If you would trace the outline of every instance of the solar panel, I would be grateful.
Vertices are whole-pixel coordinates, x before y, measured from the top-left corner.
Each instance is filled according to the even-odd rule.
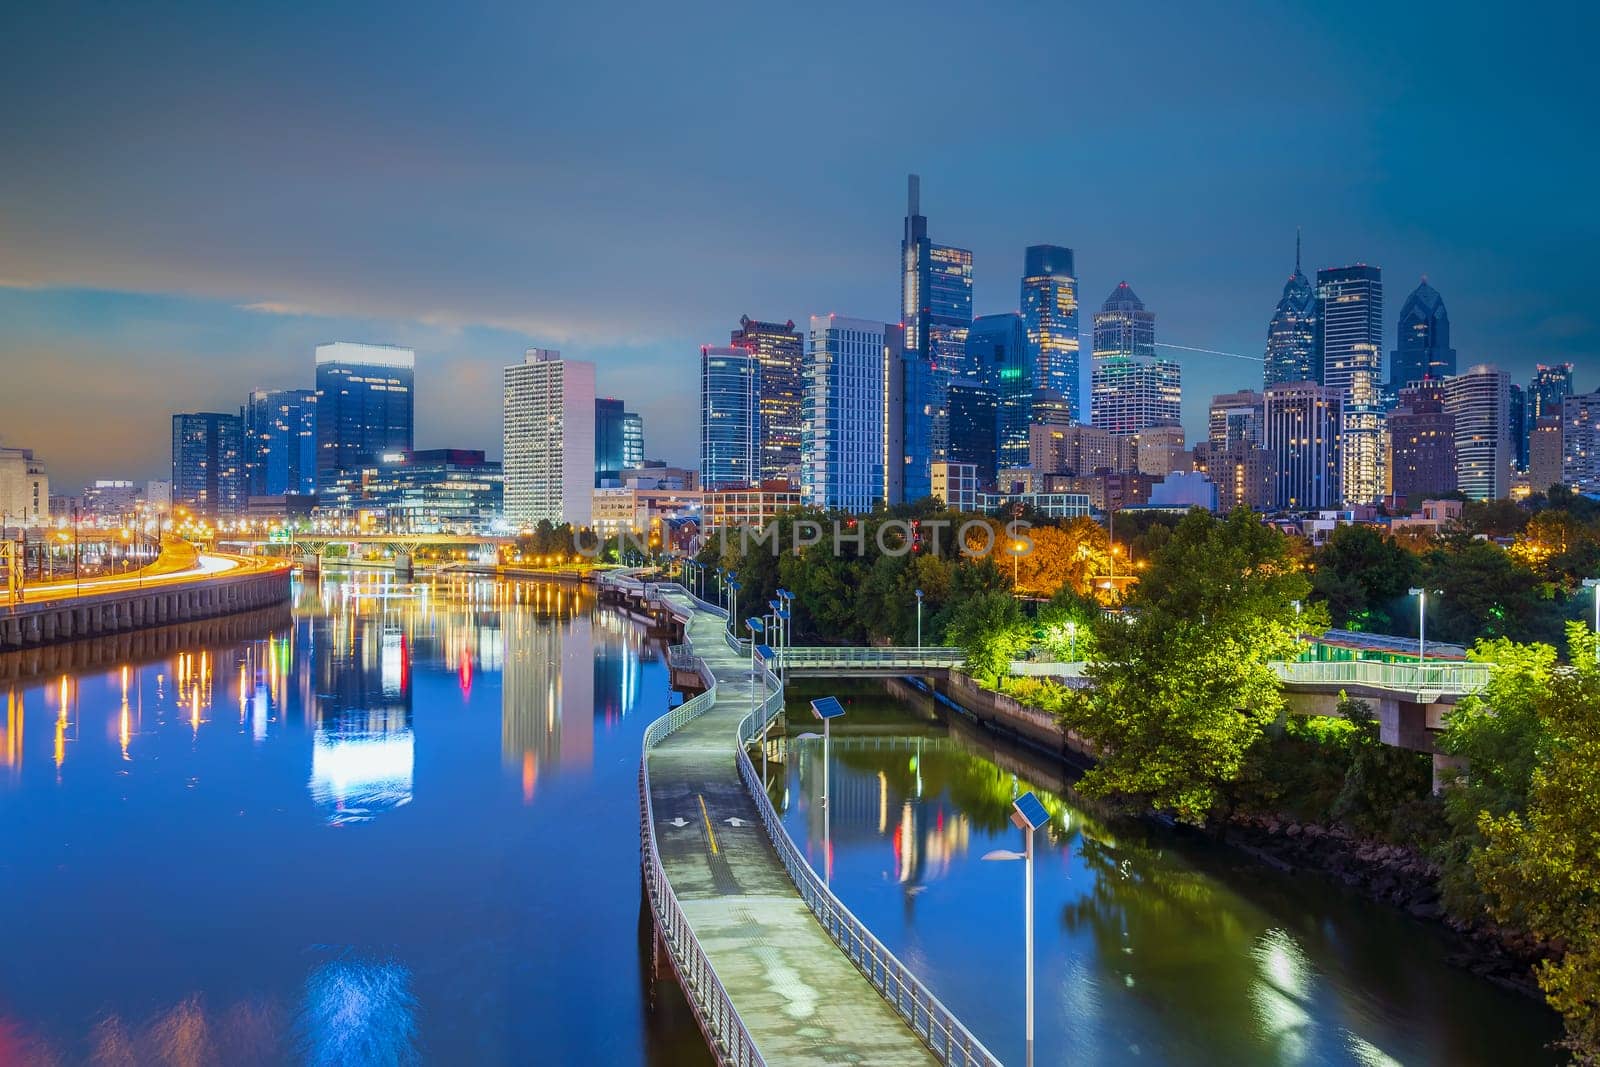
[[[773,660],[775,655],[773,649],[769,646],[764,644],[756,645],[756,653],[762,660],[767,661]]]
[[[754,632],[764,632],[764,625],[760,619],[755,617],[749,617],[746,621],[747,626]]]
[[[815,716],[820,720],[829,720],[843,715],[845,710],[841,703],[834,697],[825,697],[811,701],[811,707]]]
[[[1015,799],[1014,804],[1015,809],[1028,823],[1030,828],[1035,830],[1049,822],[1050,816],[1034,792],[1030,791]]]

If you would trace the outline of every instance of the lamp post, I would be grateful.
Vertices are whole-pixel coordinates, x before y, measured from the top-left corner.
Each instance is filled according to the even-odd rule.
[[[730,575],[727,580],[728,587],[730,592],[729,619],[729,632],[737,637],[733,621],[737,616],[737,594],[742,585]]]
[[[1076,662],[1075,645],[1075,640],[1076,624],[1074,620],[1069,620],[1066,624],[1066,628],[1069,638],[1069,662]]]
[[[1592,578],[1586,578],[1581,582],[1585,588],[1592,588],[1594,592],[1595,618],[1594,631],[1597,637],[1600,638],[1600,579]],[[1600,641],[1597,641],[1596,652],[1597,662],[1600,662]]]
[[[1034,975],[1033,913],[1034,909],[1033,872],[1035,830],[1049,822],[1049,816],[1034,792],[1030,791],[1014,800],[1011,822],[1024,832],[1025,851],[995,850],[984,855],[983,859],[993,861],[1023,860],[1025,864],[1025,1034],[1027,1067],[1032,1067],[1034,1060]]]
[[[1018,541],[1011,544],[1011,553],[1013,557],[1013,593],[1016,594],[1018,583],[1018,568],[1022,547],[1022,542]]]
[[[1413,587],[1409,589],[1409,594],[1419,598],[1419,650],[1418,657],[1419,667],[1425,663],[1425,605],[1427,592],[1425,588]],[[1442,595],[1442,591],[1434,590],[1435,595]]]
[[[810,702],[811,709],[815,717],[822,722],[824,730],[823,736],[824,744],[822,805],[824,809],[824,864],[825,886],[831,884],[831,813],[829,809],[829,766],[831,761],[830,722],[844,714],[844,708],[837,698],[831,696],[819,698]]]
[[[915,590],[916,604],[916,647],[920,651],[922,647],[922,614],[924,595],[924,591],[919,588]]]

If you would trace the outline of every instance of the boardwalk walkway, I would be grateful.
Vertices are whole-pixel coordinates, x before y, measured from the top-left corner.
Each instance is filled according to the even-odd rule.
[[[763,827],[755,802],[743,785],[734,759],[737,724],[752,711],[751,662],[724,642],[724,619],[697,608],[686,594],[663,593],[687,617],[686,640],[717,679],[715,706],[649,750],[648,769],[657,844],[667,876],[698,940],[755,1045],[768,1064],[928,1064],[938,1062],[927,1047],[824,930],[798,893]]]

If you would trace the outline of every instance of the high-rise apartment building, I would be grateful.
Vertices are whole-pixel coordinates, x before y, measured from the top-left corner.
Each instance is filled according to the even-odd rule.
[[[1073,249],[1050,245],[1037,245],[1026,248],[1021,291],[1021,311],[1026,349],[1023,363],[1032,377],[1031,389],[1048,389],[1066,400],[1072,421],[1082,423],[1078,288]]]
[[[244,424],[248,496],[310,495],[317,492],[318,431],[317,426],[317,393],[312,390],[256,390],[251,393],[246,407]]]
[[[1317,271],[1317,294],[1321,344],[1322,384],[1337,391],[1345,409],[1378,404],[1382,350],[1383,293],[1380,268],[1363,264],[1325,269]]]
[[[624,411],[622,417],[622,448],[623,470],[637,469],[645,464],[645,434],[642,416],[635,412]]]
[[[1027,337],[1020,312],[976,317],[969,332],[967,347],[969,369],[993,391],[996,404],[997,464],[1002,468],[1026,465],[1028,449],[1028,429],[1032,413],[1033,369],[1028,362]]]
[[[1547,365],[1538,363],[1525,395],[1524,427],[1530,437],[1541,421],[1550,418],[1562,419],[1563,415],[1563,399],[1573,393],[1573,365],[1569,363]]]
[[[1269,325],[1263,374],[1264,386],[1295,381],[1320,381],[1322,376],[1319,346],[1316,291],[1301,269],[1300,240],[1297,232],[1295,268],[1286,283]]]
[[[1553,414],[1539,420],[1534,426],[1529,439],[1529,486],[1533,492],[1547,493],[1550,487],[1564,483],[1565,476],[1563,466],[1564,430],[1562,416]]]
[[[1455,448],[1455,415],[1447,405],[1445,381],[1425,378],[1401,387],[1398,394],[1398,404],[1388,419],[1390,450],[1389,466],[1391,481],[1390,497],[1403,501],[1406,507],[1415,508],[1425,499],[1436,498],[1455,491],[1457,487],[1457,460]]]
[[[243,419],[237,414],[203,412],[173,414],[171,462],[174,503],[189,508],[198,515],[210,516],[231,515],[243,510],[246,494],[246,480]]]
[[[1509,375],[1491,365],[1478,365],[1445,381],[1445,407],[1454,417],[1458,489],[1472,500],[1497,500],[1509,495],[1512,459],[1509,425]]]
[[[1155,353],[1155,318],[1124,280],[1112,292],[1094,318],[1093,364],[1091,408],[1093,424],[1118,435],[1135,434],[1155,424],[1178,422],[1181,418],[1181,368],[1175,361],[1158,358]]]
[[[1259,447],[1263,444],[1264,395],[1251,389],[1215,395],[1209,411],[1208,439],[1215,447],[1226,448],[1238,442]]]
[[[969,250],[935,243],[928,237],[926,217],[920,215],[920,178],[916,174],[908,176],[908,203],[901,248],[902,311],[907,358],[915,358],[925,365],[926,377],[919,376],[920,391],[904,398],[907,446],[911,461],[907,476],[921,487],[929,484],[928,463],[945,457],[949,443],[948,387],[970,376],[965,348],[972,319],[972,256]],[[918,424],[926,420],[926,456],[921,442],[924,435]]]
[[[1274,471],[1273,507],[1303,511],[1332,507],[1338,502],[1340,493],[1341,398],[1338,391],[1312,382],[1272,384],[1264,392],[1264,442]]]
[[[801,374],[804,340],[792,320],[782,323],[764,322],[742,315],[739,329],[732,331],[729,344],[752,351],[761,362],[760,424],[761,428],[761,477],[762,482],[782,479],[798,487],[801,425],[802,385]]]
[[[1424,276],[1416,289],[1411,292],[1402,306],[1398,322],[1396,347],[1391,354],[1388,397],[1397,398],[1400,390],[1413,381],[1447,378],[1456,375],[1456,352],[1450,345],[1450,327],[1448,315],[1442,298]]]
[[[1034,423],[1030,428],[1030,450],[1026,466],[1039,475],[1063,475],[1086,476],[1105,471],[1118,472],[1135,470],[1137,465],[1137,451],[1135,439],[1130,437],[1117,437],[1102,428],[1070,424],[1064,421]]]
[[[1562,399],[1562,427],[1563,461],[1562,482],[1578,493],[1600,493],[1600,392],[1569,395]]]
[[[759,486],[762,461],[760,411],[762,365],[758,355],[742,347],[701,346],[701,449],[700,482],[705,489],[714,490]]]
[[[315,346],[315,364],[317,401],[317,491],[331,491],[342,481],[354,479],[363,468],[373,467],[382,454],[413,449],[415,351],[398,346],[337,342]]]
[[[595,368],[591,362],[563,359],[557,350],[528,348],[523,362],[503,369],[503,491],[505,518],[514,525],[527,527],[542,521],[584,527],[590,522],[596,469]]]
[[[1241,507],[1254,511],[1269,511],[1274,505],[1274,483],[1272,457],[1263,447],[1232,439],[1224,445],[1210,440],[1197,444],[1194,451],[1194,469],[1204,474],[1216,487],[1219,511],[1225,513]]]
[[[906,459],[899,422],[903,409],[899,376],[904,330],[875,321],[829,315],[810,317],[802,375],[801,493],[808,505],[833,510],[866,511],[891,500],[891,477],[899,489]]]

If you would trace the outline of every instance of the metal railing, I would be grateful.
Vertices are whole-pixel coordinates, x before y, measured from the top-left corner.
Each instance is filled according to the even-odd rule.
[[[846,666],[897,667],[926,667],[947,668],[961,665],[967,656],[962,649],[947,647],[906,648],[902,647],[794,647],[781,649],[775,658],[786,667],[797,669]]]
[[[650,749],[716,704],[715,678],[707,678],[710,688],[650,724],[644,734],[639,779],[641,814],[641,854],[644,880],[654,916],[669,959],[705,1037],[720,1064],[736,1067],[764,1067],[765,1063],[698,940],[668,880],[657,847],[648,768]]]
[[[1480,691],[1487,685],[1493,668],[1487,663],[1448,661],[1417,663],[1390,663],[1375,661],[1350,660],[1346,661],[1298,661],[1273,663],[1274,668],[1286,684],[1352,684],[1405,692],[1465,695]]]
[[[777,687],[756,711],[742,719],[738,731],[737,761],[740,774],[755,803],[766,832],[797,891],[832,940],[942,1063],[959,1066],[999,1067],[1000,1061],[986,1048],[905,964],[898,960],[832,892],[810,867],[784,827],[766,792],[758,771],[748,754],[747,747],[783,709],[783,690]],[[777,678],[764,670],[766,685],[777,686]]]

